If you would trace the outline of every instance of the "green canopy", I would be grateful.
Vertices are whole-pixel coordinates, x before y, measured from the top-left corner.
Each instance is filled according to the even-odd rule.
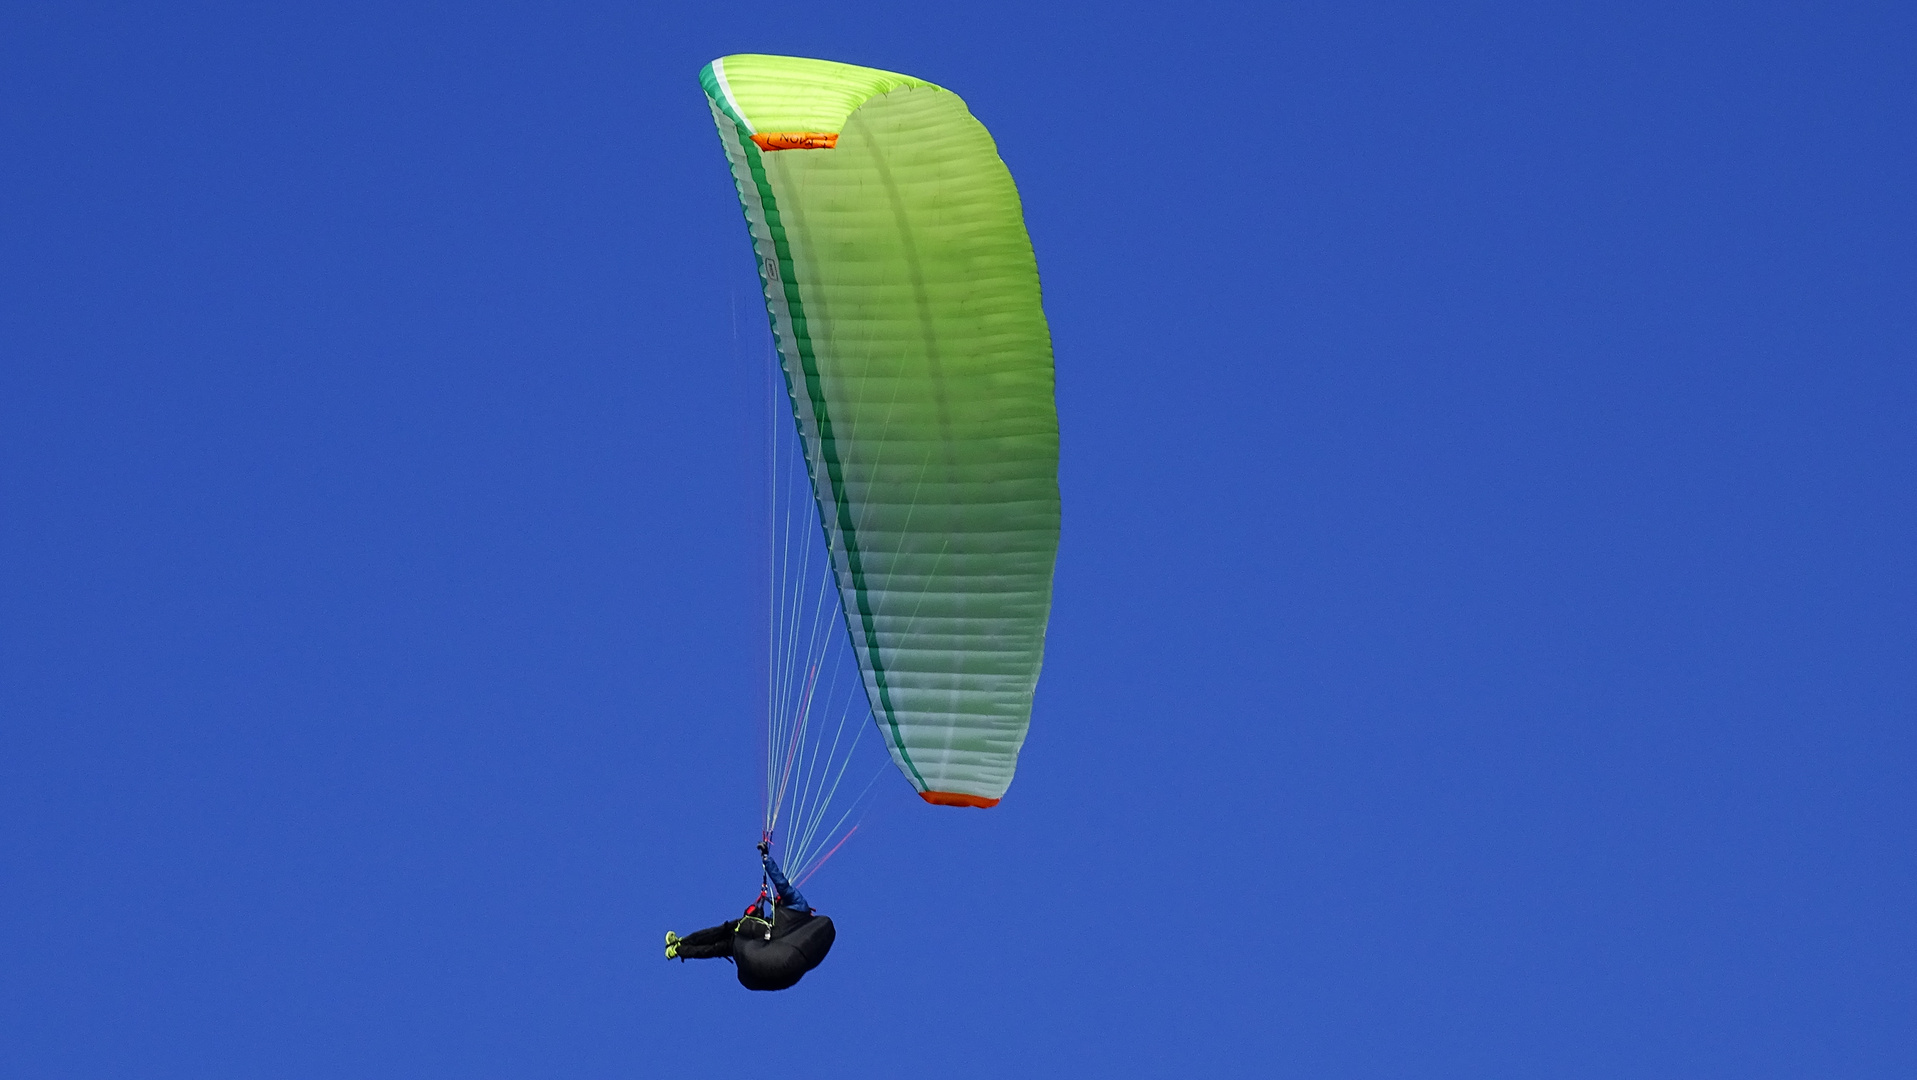
[[[748,222],[777,346],[865,692],[895,762],[928,802],[993,806],[1008,788],[1025,738],[1042,658],[1060,521],[1052,354],[1035,261],[1016,188],[989,135],[958,96],[933,84],[894,73],[826,61],[740,54],[714,61],[700,73]]]

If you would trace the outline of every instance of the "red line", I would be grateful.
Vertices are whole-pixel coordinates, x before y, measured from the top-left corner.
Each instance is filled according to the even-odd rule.
[[[809,880],[857,830],[859,826],[855,825],[852,829],[810,869],[806,873],[795,886],[802,888],[805,882]]]

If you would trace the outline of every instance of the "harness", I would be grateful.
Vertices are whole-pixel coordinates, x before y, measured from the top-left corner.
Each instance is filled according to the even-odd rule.
[[[763,881],[758,898],[747,905],[739,921],[742,925],[749,921],[763,925],[763,939],[770,941],[773,924],[766,916],[772,913],[772,898],[768,883]]]

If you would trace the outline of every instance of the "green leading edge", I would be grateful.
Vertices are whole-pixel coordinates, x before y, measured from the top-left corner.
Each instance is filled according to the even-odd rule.
[[[1043,653],[1060,519],[1053,361],[1036,264],[1016,187],[988,132],[953,92],[901,74],[820,60],[747,54],[715,60],[700,73],[747,219],[773,331],[850,635],[871,706],[895,763],[928,803],[991,807],[1008,789],[1026,733]]]

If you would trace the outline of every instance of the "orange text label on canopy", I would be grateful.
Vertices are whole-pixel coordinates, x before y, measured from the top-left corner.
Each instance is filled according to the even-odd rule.
[[[776,151],[781,150],[835,148],[839,133],[801,132],[771,132],[751,134],[751,139],[762,151]]]
[[[986,808],[993,807],[999,803],[999,799],[990,799],[968,794],[930,791],[921,791],[920,795],[923,800],[934,805],[960,806]]]

